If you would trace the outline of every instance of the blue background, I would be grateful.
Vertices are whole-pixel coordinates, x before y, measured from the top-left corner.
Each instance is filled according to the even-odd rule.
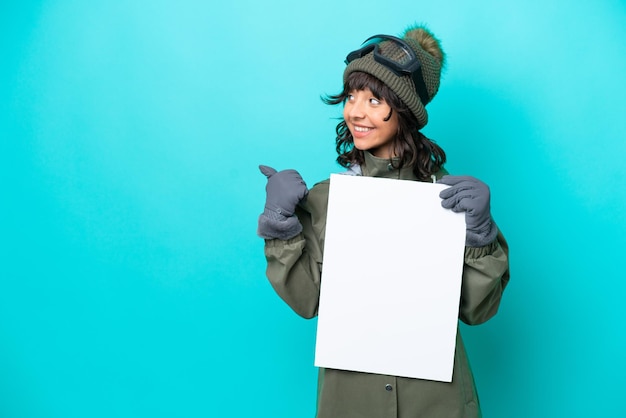
[[[496,0],[431,2],[350,0],[205,2],[197,0],[168,1],[4,1],[0,7],[0,417],[5,418],[165,417],[313,417],[315,406],[316,371],[313,365],[315,322],[298,318],[273,292],[264,275],[263,241],[255,236],[257,215],[262,211],[265,180],[256,167],[259,163],[300,170],[309,186],[340,169],[334,162],[334,127],[341,110],[321,104],[320,95],[339,91],[345,55],[373,33],[397,34],[413,21],[426,22],[441,40],[450,61],[439,94],[429,106],[430,122],[424,131],[447,151],[451,173],[475,175],[491,185],[493,214],[510,242],[512,279],[499,314],[485,326],[462,326],[486,417],[626,417],[623,394],[626,365],[624,251],[626,247],[626,103],[626,4],[619,0],[501,2]]]

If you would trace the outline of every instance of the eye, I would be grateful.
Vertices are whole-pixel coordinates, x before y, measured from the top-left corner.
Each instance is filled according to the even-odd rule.
[[[346,99],[346,101],[350,101],[354,100],[354,95],[352,94],[347,94]]]
[[[374,98],[370,98],[370,103],[373,105],[380,105],[382,103],[381,100],[378,99],[373,97]]]

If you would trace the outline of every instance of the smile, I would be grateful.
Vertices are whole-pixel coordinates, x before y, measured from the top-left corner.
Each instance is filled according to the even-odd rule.
[[[367,132],[373,129],[373,128],[357,126],[355,124],[354,129],[357,132]]]

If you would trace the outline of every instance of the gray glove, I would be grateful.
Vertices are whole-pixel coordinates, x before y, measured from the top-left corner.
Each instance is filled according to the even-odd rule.
[[[306,185],[300,174],[295,170],[291,169],[278,172],[274,169],[260,164],[259,169],[267,177],[268,181],[266,187],[266,200],[264,212],[259,217],[257,234],[263,238],[270,239],[277,238],[285,240],[293,237],[302,231],[302,226],[296,216],[294,216],[296,206],[309,193]]]
[[[442,206],[455,212],[465,212],[466,230],[466,245],[472,247],[481,247],[490,244],[496,238],[498,230],[492,219],[490,211],[490,192],[488,186],[481,181],[473,177],[467,176],[453,176],[445,175],[437,182],[452,186],[439,193],[442,200]]]

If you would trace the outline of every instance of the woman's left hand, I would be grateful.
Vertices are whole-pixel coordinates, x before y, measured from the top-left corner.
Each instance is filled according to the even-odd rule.
[[[484,246],[492,242],[495,238],[497,234],[497,228],[492,220],[490,210],[490,191],[488,186],[480,180],[470,176],[452,176],[446,175],[441,178],[438,183],[449,185],[450,187],[443,190],[439,195],[442,199],[442,206],[455,212],[465,212],[466,228],[467,228],[466,243],[467,246],[476,247]]]

